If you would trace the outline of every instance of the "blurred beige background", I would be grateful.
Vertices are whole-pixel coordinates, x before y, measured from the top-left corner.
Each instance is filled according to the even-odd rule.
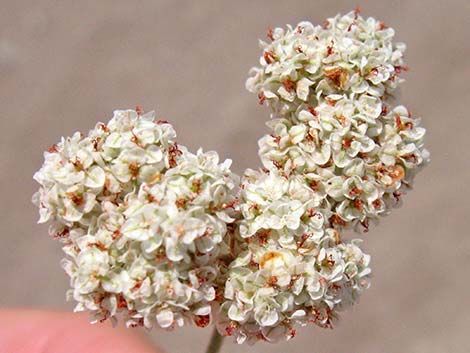
[[[334,1],[330,0],[278,1],[23,1],[2,1],[0,15],[0,186],[1,190],[0,215],[0,307],[27,306],[70,310],[73,304],[65,302],[64,295],[68,282],[58,263],[62,256],[59,244],[49,239],[46,226],[36,226],[37,212],[30,202],[30,197],[37,187],[32,180],[33,173],[42,164],[42,152],[61,136],[90,129],[97,120],[108,120],[114,108],[128,108],[139,104],[148,110],[156,108],[161,118],[172,121],[179,133],[179,141],[193,148],[215,149],[225,158],[233,158],[235,171],[258,166],[257,140],[263,133],[268,114],[243,87],[249,67],[256,64],[260,54],[256,38],[265,37],[266,28],[307,19],[319,23],[338,12],[346,12],[360,4],[363,15],[377,17],[397,29],[397,39],[408,43],[407,62],[411,68],[402,92],[402,102],[423,119],[428,131],[427,144],[432,154],[432,164],[417,178],[415,190],[406,197],[404,205],[366,235],[366,248],[373,256],[374,277],[372,288],[364,295],[360,304],[344,314],[342,322],[333,332],[312,327],[299,330],[298,339],[279,345],[259,344],[252,348],[226,343],[223,352],[435,352],[469,352],[470,238],[469,234],[470,130],[469,1]],[[166,351],[175,353],[202,352],[211,331],[186,327],[171,334],[153,331],[152,336]]]

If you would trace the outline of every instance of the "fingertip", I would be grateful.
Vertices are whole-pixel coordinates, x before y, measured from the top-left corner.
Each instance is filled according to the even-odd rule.
[[[148,353],[157,353],[156,349],[151,346],[143,334],[132,329],[114,328],[107,322],[100,324],[89,324],[88,315],[37,310],[17,309],[1,309],[0,314],[0,347],[8,352],[25,353],[45,352],[58,353],[66,352],[71,353],[86,353],[98,351],[102,353],[133,353],[137,352]]]

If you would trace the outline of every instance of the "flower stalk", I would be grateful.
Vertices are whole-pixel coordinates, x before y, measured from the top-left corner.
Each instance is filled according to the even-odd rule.
[[[221,347],[223,343],[224,337],[220,335],[215,327],[214,327],[212,335],[206,350],[206,353],[219,353]]]

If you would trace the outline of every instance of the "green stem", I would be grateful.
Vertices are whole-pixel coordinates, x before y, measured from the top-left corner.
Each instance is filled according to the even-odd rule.
[[[214,329],[209,343],[207,348],[206,353],[217,353],[219,352],[223,342],[223,339],[224,337],[220,335],[215,327],[214,328]]]

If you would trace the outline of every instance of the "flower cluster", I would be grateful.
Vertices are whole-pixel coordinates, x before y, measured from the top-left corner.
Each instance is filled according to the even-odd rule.
[[[252,68],[246,85],[249,90],[258,94],[261,103],[271,107],[272,120],[267,123],[272,132],[259,140],[259,153],[264,169],[259,172],[248,170],[243,177],[239,202],[240,218],[237,238],[239,255],[229,266],[218,326],[220,334],[235,337],[238,342],[275,341],[294,337],[296,324],[314,323],[321,327],[331,327],[340,310],[356,302],[359,296],[369,285],[370,257],[362,252],[359,240],[345,241],[340,234],[348,227],[367,231],[370,221],[388,213],[410,185],[414,176],[428,161],[430,155],[423,147],[424,130],[404,106],[391,106],[391,94],[402,80],[398,76],[403,67],[404,44],[392,43],[394,31],[372,18],[364,19],[355,11],[343,16],[338,15],[319,27],[305,21],[286,30],[278,28],[267,33],[271,43],[260,42],[264,53],[260,59],[261,67]]]
[[[365,19],[355,11],[327,20],[322,27],[303,21],[295,27],[277,28],[268,32],[270,43],[262,42],[261,67],[253,68],[246,84],[272,112],[268,126],[272,132],[259,139],[259,155],[264,167],[261,171],[247,170],[241,180],[230,171],[231,160],[220,163],[217,153],[197,151],[196,155],[175,143],[176,133],[167,121],[155,120],[154,113],[143,114],[142,109],[117,111],[107,124],[100,123],[85,136],[79,133],[63,139],[44,154],[45,163],[34,177],[41,187],[32,199],[39,208],[40,223],[51,221],[50,233],[63,242],[66,255],[63,265],[71,280],[70,298],[78,302],[76,311],[90,311],[95,322],[122,317],[128,326],[159,327],[169,329],[189,323],[204,327],[214,320],[220,335],[235,337],[237,342],[275,341],[295,337],[296,327],[312,323],[322,327],[332,327],[341,310],[355,303],[363,291],[369,287],[371,257],[362,251],[360,239],[346,240],[342,235],[347,228],[368,231],[369,222],[389,213],[412,183],[415,175],[429,160],[429,153],[424,147],[425,130],[404,106],[392,104],[392,94],[402,80],[399,75],[405,68],[403,60],[404,44],[393,42],[394,30],[371,18]]]
[[[77,301],[76,311],[89,310],[96,322],[122,315],[128,326],[137,326],[170,328],[183,325],[187,320],[203,327],[209,323],[212,305],[219,283],[220,259],[227,251],[225,236],[232,230],[234,197],[239,181],[230,170],[230,160],[220,164],[216,152],[193,154],[174,142],[176,134],[171,125],[164,121],[155,121],[153,113],[143,114],[140,110],[116,111],[109,124],[100,123],[86,136],[77,133],[55,145],[45,155],[45,164],[34,176],[41,186],[33,198],[40,210],[40,222],[53,221],[50,231],[53,236],[62,240],[67,257],[62,263],[72,282],[69,296]]]
[[[319,207],[321,200],[309,186],[308,181],[304,176],[298,175],[286,178],[275,171],[258,172],[247,171],[242,183],[242,191],[239,199],[242,216],[239,225],[239,255],[230,265],[218,322],[219,332],[223,335],[234,336],[239,343],[246,342],[253,343],[259,340],[275,342],[281,339],[291,339],[296,333],[294,326],[314,323],[322,327],[331,327],[336,317],[336,312],[353,303],[362,291],[369,286],[370,257],[361,251],[358,240],[347,243],[342,241],[338,231],[327,227],[323,210]]]
[[[339,15],[329,19],[322,25],[315,26],[307,21],[301,22],[295,27],[287,26],[286,31],[282,28],[270,29],[267,35],[270,42],[259,41],[264,52],[260,60],[261,67],[252,68],[246,86],[249,91],[257,93],[261,104],[265,103],[272,107],[275,111],[284,115],[294,111],[302,104],[315,105],[328,94],[365,94],[375,97],[391,94],[402,80],[398,77],[400,73],[408,68],[403,65],[403,54],[406,48],[403,43],[393,43],[394,31],[383,23],[372,18],[363,19],[356,10],[343,16]]]
[[[324,209],[329,226],[339,228],[350,226],[359,226],[367,231],[371,220],[377,220],[378,216],[388,214],[391,208],[399,204],[402,195],[411,185],[415,175],[429,159],[429,154],[423,146],[425,129],[419,126],[419,119],[412,118],[406,108],[400,105],[390,110],[386,103],[375,97],[362,95],[356,100],[343,95],[335,95],[331,100],[322,102],[313,109],[302,109],[290,119],[280,118],[271,121],[267,124],[272,130],[272,134],[264,136],[259,142],[261,159],[266,168],[288,176],[302,175],[306,179],[306,183],[315,193],[315,197],[320,200],[319,205]]]

